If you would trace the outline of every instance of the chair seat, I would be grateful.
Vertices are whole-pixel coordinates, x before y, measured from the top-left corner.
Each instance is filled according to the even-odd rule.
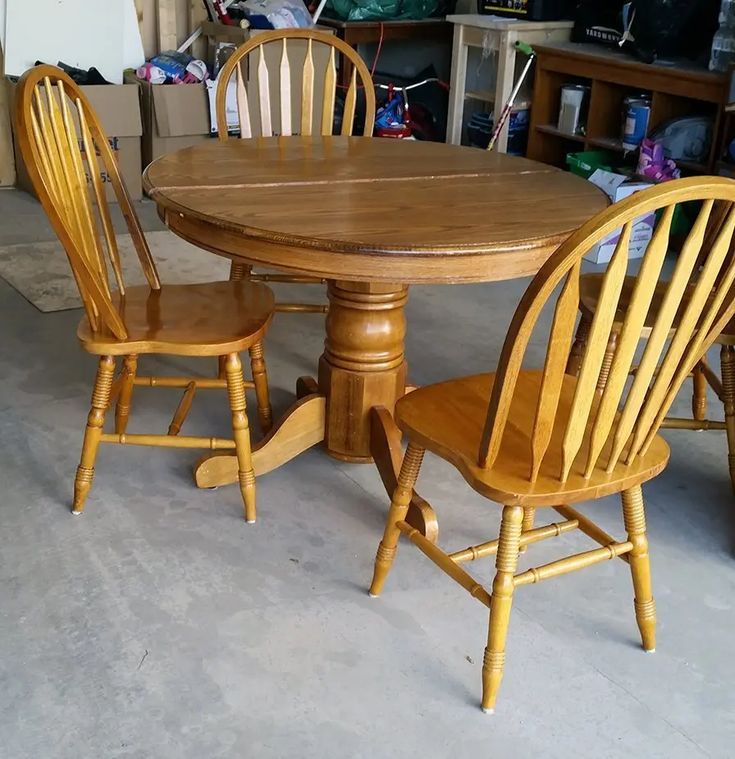
[[[245,350],[261,340],[272,317],[274,309],[274,297],[270,288],[263,284],[244,281],[219,282],[183,285],[165,285],[158,291],[150,289],[147,285],[128,288],[124,297],[113,292],[113,303],[119,308],[128,332],[127,340],[119,340],[108,332],[94,332],[86,316],[80,322],[77,335],[86,351],[100,355],[115,355],[157,353],[181,355],[219,356]]]
[[[580,280],[580,306],[583,312],[590,318],[594,316],[599,300],[604,277],[604,273],[584,274]],[[645,322],[641,337],[646,339],[650,334],[651,330],[656,321],[669,282],[662,281],[657,284]],[[624,281],[616,315],[616,322],[622,324],[627,309],[631,299],[637,278],[633,276],[627,276]],[[735,320],[732,320],[715,342],[722,345],[735,345]],[[679,313],[672,324],[672,330],[678,326]],[[689,286],[686,292],[691,293],[693,286]]]
[[[653,478],[665,468],[669,457],[669,447],[663,438],[656,436],[646,455],[637,458],[630,467],[620,462],[610,474],[597,468],[588,480],[583,475],[588,447],[582,447],[566,483],[559,482],[561,443],[577,383],[576,377],[565,376],[550,447],[535,484],[529,482],[533,427],[542,371],[527,371],[519,376],[500,453],[491,469],[478,467],[478,454],[490,396],[495,379],[495,373],[471,376],[421,388],[406,395],[395,406],[395,419],[398,427],[413,441],[455,465],[472,488],[488,498],[504,505],[551,506],[587,500],[622,491]],[[607,450],[603,450],[602,461],[606,461]],[[594,408],[589,418],[595,419]]]

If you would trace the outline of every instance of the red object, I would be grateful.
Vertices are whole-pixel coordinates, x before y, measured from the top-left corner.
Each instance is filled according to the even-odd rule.
[[[387,128],[377,128],[375,131],[375,136],[379,137],[394,138],[404,138],[412,136],[412,131],[409,125],[399,125],[399,126]]]
[[[228,12],[224,6],[223,0],[213,0],[215,9],[220,20],[223,24],[228,25],[235,25],[235,21],[230,17]]]

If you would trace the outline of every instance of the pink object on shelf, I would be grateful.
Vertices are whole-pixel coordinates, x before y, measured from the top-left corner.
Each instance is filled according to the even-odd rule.
[[[666,158],[662,143],[656,142],[646,137],[641,144],[640,149],[639,161],[637,169],[638,175],[658,182],[662,182],[680,178],[681,173],[672,159]]]

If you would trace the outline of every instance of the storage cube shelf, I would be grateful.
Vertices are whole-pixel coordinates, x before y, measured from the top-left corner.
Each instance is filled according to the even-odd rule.
[[[705,115],[713,119],[713,138],[708,157],[704,162],[676,161],[681,169],[690,173],[714,173],[721,152],[724,107],[727,101],[728,80],[726,75],[714,73],[690,63],[644,64],[623,52],[594,45],[570,43],[536,47],[537,60],[528,152],[528,158],[560,166],[564,166],[566,153],[584,150],[603,149],[624,154],[621,136],[623,103],[626,96],[646,93],[651,99],[651,112],[648,129],[648,135],[666,121],[680,116]],[[571,134],[560,131],[557,126],[561,88],[568,83],[582,83],[591,87],[585,134]]]

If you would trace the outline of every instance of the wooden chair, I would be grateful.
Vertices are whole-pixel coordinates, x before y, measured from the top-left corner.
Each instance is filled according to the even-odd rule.
[[[15,127],[19,145],[40,201],[65,249],[86,311],[76,333],[85,350],[100,357],[74,490],[73,514],[81,514],[92,483],[99,442],[184,448],[236,449],[240,484],[248,523],[256,520],[255,485],[245,395],[246,386],[255,389],[261,426],[266,430],[271,426],[271,412],[262,341],[273,314],[274,300],[270,288],[260,283],[234,282],[162,286],[156,268],[107,139],[85,95],[65,73],[53,66],[39,66],[26,72],[19,82],[15,104]],[[167,435],[126,434],[134,386],[185,388]],[[228,389],[234,440],[178,435],[198,388]],[[225,378],[203,379],[184,377],[145,377],[137,375],[138,355],[155,353],[182,356],[225,357]],[[110,182],[130,233],[148,285],[126,288],[105,189],[106,182]],[[239,351],[250,351],[254,382],[244,382]],[[107,408],[116,400],[114,433],[102,432]],[[120,374],[115,379],[116,357],[123,356]]]
[[[409,441],[376,559],[370,595],[379,595],[393,561],[401,532],[490,611],[488,641],[484,656],[482,708],[492,712],[503,673],[510,610],[515,589],[618,557],[629,563],[633,579],[635,614],[645,651],[654,651],[656,614],[651,587],[642,484],[660,473],[667,464],[670,449],[657,432],[681,385],[735,313],[735,257],[729,253],[735,228],[735,210],[729,210],[710,247],[703,248],[704,235],[715,200],[735,201],[735,182],[721,178],[697,178],[668,183],[635,195],[606,210],[582,227],[550,258],[529,286],[515,313],[495,373],[472,376],[418,389],[402,398],[395,407],[395,420]],[[451,462],[475,491],[503,506],[499,538],[448,555],[404,521],[425,449]],[[576,377],[565,373],[580,297],[581,257],[597,242],[620,226],[624,231],[603,280],[599,304],[593,318]],[[625,281],[631,230],[638,215],[664,209],[619,323],[618,345],[609,367],[604,368],[605,350]],[[602,546],[517,573],[518,555],[527,545],[576,529]],[[661,294],[656,285],[666,253],[675,203],[702,200],[702,210],[680,254],[676,273]],[[615,540],[570,504],[599,498],[620,492],[626,540]],[[557,293],[544,368],[536,372],[521,367],[540,313]],[[488,590],[463,569],[462,564],[494,553],[496,574]],[[534,528],[535,510],[551,507],[565,520]],[[632,383],[628,377],[642,333],[650,328],[650,335]],[[647,313],[658,292],[663,302],[647,328]],[[603,369],[608,373],[603,389],[598,382]]]
[[[697,430],[725,430],[729,453],[728,462],[732,487],[735,492],[735,322],[729,322],[715,341],[720,347],[720,359],[721,379],[710,367],[705,357],[695,365],[692,374],[692,418],[673,417],[667,416],[662,423],[662,428]],[[588,338],[590,325],[599,304],[604,277],[600,274],[586,274],[581,277],[580,288],[580,302],[581,318],[568,363],[568,373],[575,374],[579,371],[580,357]],[[604,387],[609,367],[613,360],[621,327],[621,318],[627,308],[635,283],[635,277],[625,277],[614,324],[606,350],[600,380],[600,388]],[[715,238],[730,209],[729,204],[719,203],[713,210],[705,237],[703,248],[707,249]],[[641,334],[641,339],[648,339],[662,304],[668,283],[663,281],[658,284],[652,302],[652,306]],[[723,404],[725,421],[713,420],[707,417],[708,408],[707,391],[710,386]]]
[[[352,65],[351,81],[346,92],[340,134],[346,137],[353,134],[358,92],[360,88],[364,90],[366,107],[362,135],[371,137],[375,118],[375,101],[374,86],[368,69],[354,49],[333,35],[309,29],[282,29],[262,33],[240,46],[224,65],[219,75],[216,96],[216,109],[220,141],[231,139],[226,127],[226,99],[228,87],[234,75],[241,139],[248,139],[259,136],[333,134],[337,86],[336,53],[342,54]],[[253,274],[251,265],[232,263],[231,280],[246,279],[276,283],[326,284],[326,280],[307,276],[279,274]],[[278,302],[275,310],[282,312],[326,313],[327,305]],[[329,50],[325,72],[315,71],[314,52],[320,48]],[[249,92],[247,85],[249,71],[257,77],[257,91]],[[275,115],[271,96],[271,90],[278,92],[279,114]],[[300,67],[300,99],[294,100],[291,93],[298,85],[298,74]],[[267,58],[272,55],[271,61],[278,61],[278,75],[273,68],[269,71]],[[321,103],[314,103],[316,87],[323,98]]]

